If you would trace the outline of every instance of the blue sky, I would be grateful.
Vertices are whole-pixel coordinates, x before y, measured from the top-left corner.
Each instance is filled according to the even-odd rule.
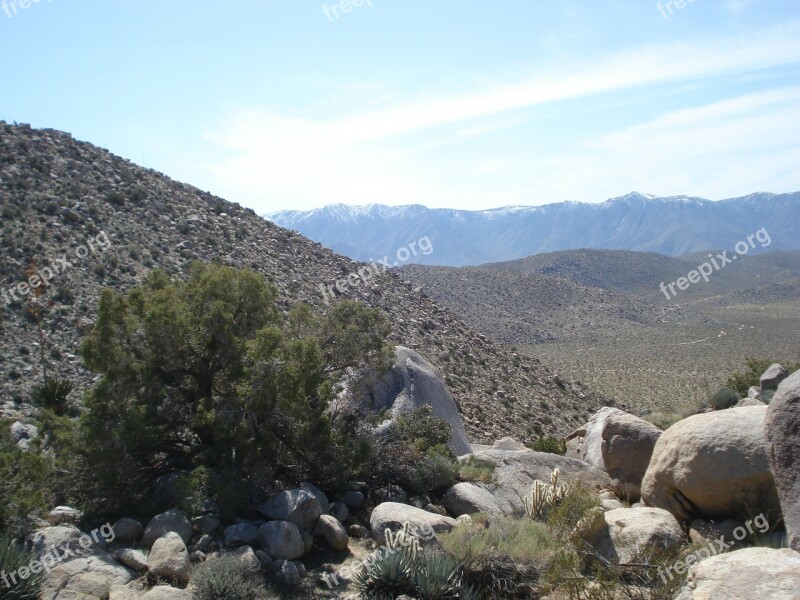
[[[797,0],[675,0],[659,4],[648,0],[493,0],[363,0],[360,6],[322,0],[127,0],[15,0],[0,0],[0,119],[65,130],[141,164],[262,212],[311,208],[335,202],[405,204],[477,209],[516,204],[536,205],[564,200],[599,201],[634,190],[661,195],[689,194],[718,199],[760,191],[800,191],[800,4]]]

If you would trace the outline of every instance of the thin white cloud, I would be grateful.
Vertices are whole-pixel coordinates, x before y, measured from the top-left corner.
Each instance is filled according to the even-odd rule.
[[[363,203],[373,201],[390,203],[428,201],[437,193],[454,194],[437,178],[425,180],[432,170],[415,163],[408,153],[407,135],[430,134],[435,139],[410,143],[413,148],[430,147],[464,132],[493,131],[494,125],[480,120],[543,104],[665,84],[690,84],[704,79],[758,71],[800,62],[800,22],[790,22],[780,27],[736,37],[699,42],[681,42],[636,49],[620,55],[597,57],[583,65],[564,65],[519,84],[401,104],[334,119],[292,118],[257,109],[244,110],[208,136],[211,142],[228,150],[231,157],[210,167],[220,187],[255,204],[268,202],[307,206],[331,202]],[[772,103],[777,99],[764,96],[743,98],[681,113],[673,113],[646,126],[661,130],[663,143],[678,143],[679,136],[664,131],[703,119],[703,115],[715,115],[717,127],[707,130],[708,136],[725,134],[725,119],[758,107],[754,103]],[[774,124],[749,122],[734,126],[738,135]],[[637,134],[636,128],[616,134],[618,143]],[[613,148],[615,138],[610,136],[597,142]],[[778,94],[796,94],[796,90],[783,90]]]

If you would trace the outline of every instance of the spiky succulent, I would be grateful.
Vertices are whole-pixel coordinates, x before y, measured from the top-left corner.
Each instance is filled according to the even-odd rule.
[[[423,556],[414,576],[414,583],[417,597],[421,600],[451,600],[458,599],[461,588],[461,565],[443,552],[427,552]]]
[[[531,496],[522,498],[526,513],[532,519],[540,519],[544,517],[551,506],[561,503],[568,493],[570,488],[568,483],[559,484],[558,481],[560,471],[557,467],[551,474],[550,485],[539,480],[535,480],[532,485]]]
[[[10,585],[0,584],[0,600],[37,600],[40,596],[40,590],[43,578],[43,572],[33,573],[27,569],[32,557],[15,542],[0,535],[0,568],[7,577],[14,582]],[[30,575],[23,579],[18,572],[24,566]],[[10,574],[15,574],[12,579]]]
[[[414,560],[410,551],[403,549],[395,549],[381,548],[366,559],[360,569],[356,570],[353,575],[353,582],[362,594],[368,598],[384,596],[394,597],[400,594],[413,591]]]

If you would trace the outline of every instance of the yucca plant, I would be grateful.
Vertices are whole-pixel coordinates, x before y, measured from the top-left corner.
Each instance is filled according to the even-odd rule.
[[[28,571],[30,575],[23,580],[20,576],[19,571],[22,566],[27,568],[32,559],[31,555],[22,548],[16,542],[0,535],[0,570],[6,578],[0,583],[0,600],[37,600],[40,596],[40,590],[44,576],[43,572],[35,573]]]
[[[461,589],[459,598],[462,600],[483,600],[484,596],[479,590],[471,586],[463,586]]]
[[[414,576],[414,585],[417,597],[421,600],[451,600],[458,599],[461,586],[461,565],[443,552],[433,551],[424,554]]]
[[[63,416],[67,411],[67,398],[74,388],[74,384],[70,381],[65,379],[46,377],[43,383],[37,384],[33,389],[31,393],[31,398],[34,404],[53,410],[58,415]]]

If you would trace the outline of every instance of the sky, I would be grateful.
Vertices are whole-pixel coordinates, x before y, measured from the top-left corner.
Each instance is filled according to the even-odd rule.
[[[63,130],[140,164],[263,213],[287,209],[309,209],[331,204],[414,204],[475,210],[510,205],[538,205],[567,200],[597,202],[635,190],[656,195],[694,195],[716,200],[761,191],[780,193],[800,190],[800,9],[798,0],[492,0],[229,0],[225,3],[197,0],[0,0],[0,120]]]

